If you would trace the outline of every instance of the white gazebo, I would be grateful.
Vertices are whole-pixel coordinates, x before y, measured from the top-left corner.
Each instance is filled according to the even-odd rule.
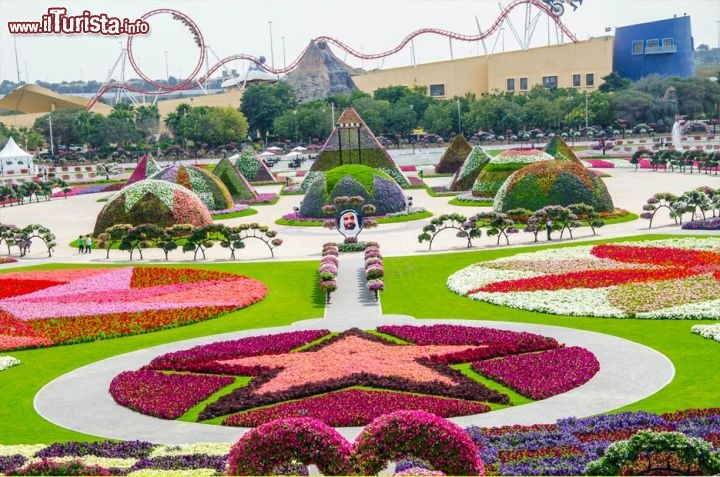
[[[11,136],[0,153],[0,174],[3,176],[11,175],[32,174],[36,171],[33,162],[33,155],[26,152],[17,145]]]

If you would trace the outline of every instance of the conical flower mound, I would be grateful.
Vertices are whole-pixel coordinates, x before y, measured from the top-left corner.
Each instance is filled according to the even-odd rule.
[[[98,215],[94,230],[94,236],[103,233],[108,228],[114,225],[121,224],[139,225],[149,223],[164,227],[180,224],[190,224],[197,227],[213,224],[208,209],[193,192],[180,185],[165,181],[147,179],[134,183],[119,191],[110,198]]]
[[[240,173],[249,181],[254,182],[272,182],[276,180],[273,175],[263,161],[255,155],[251,148],[243,148],[239,155],[235,161],[235,166]]]
[[[124,187],[139,181],[144,180],[157,173],[161,169],[155,160],[151,157],[144,155],[139,161],[135,169],[130,177],[124,185]]]
[[[199,197],[209,210],[227,210],[234,208],[234,203],[229,191],[222,181],[211,173],[203,169],[197,167],[181,165],[175,165],[162,170],[151,177],[151,179],[162,180],[178,184],[192,191]]]
[[[231,196],[234,201],[251,200],[258,197],[258,193],[248,181],[244,175],[226,158],[222,158],[212,172],[227,188]]]

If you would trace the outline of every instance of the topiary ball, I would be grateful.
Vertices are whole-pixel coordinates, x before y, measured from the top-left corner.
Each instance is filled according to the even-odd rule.
[[[567,206],[571,204],[584,203],[593,206],[596,212],[610,212],[614,210],[612,199],[603,181],[580,164],[566,160],[554,160],[541,162],[529,165],[512,174],[502,185],[495,198],[494,209],[499,212],[506,212],[513,209],[522,208],[534,211],[550,205],[556,205]]]
[[[94,236],[104,232],[108,228],[117,224],[129,224],[136,225],[148,223],[164,227],[180,224],[189,224],[199,228],[213,223],[208,209],[193,192],[180,185],[164,181],[147,179],[135,183],[120,190],[110,198],[98,215],[94,230]]]

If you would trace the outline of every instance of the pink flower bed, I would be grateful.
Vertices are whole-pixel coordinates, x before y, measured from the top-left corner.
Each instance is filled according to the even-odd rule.
[[[110,393],[117,403],[145,414],[164,419],[176,419],[184,414],[197,403],[206,399],[219,390],[234,382],[235,378],[230,377],[184,374],[165,374],[161,372],[149,370],[140,370],[124,372],[115,377],[110,384]]]
[[[332,393],[299,401],[294,401],[233,415],[222,421],[225,425],[245,427],[254,427],[276,419],[292,417],[312,417],[320,420],[331,426],[340,427],[365,425],[381,415],[403,409],[416,410],[424,410],[443,417],[479,414],[491,410],[486,404],[476,402],[395,392],[379,391],[369,391],[352,389]],[[342,409],[343,413],[338,413],[336,409]]]
[[[586,162],[593,168],[613,168],[616,166],[612,163],[607,161],[595,159],[585,159],[585,163]]]
[[[472,364],[473,369],[492,379],[497,380],[524,395],[533,399],[544,399],[562,393],[586,383],[599,371],[599,363],[593,354],[584,348],[576,347],[570,347],[546,351],[505,357],[486,361],[476,362]]]
[[[267,288],[261,283],[250,278],[227,273],[187,269],[145,268],[125,267],[6,273],[0,281],[0,310],[6,318],[0,321],[0,350],[31,346],[33,341],[19,338],[38,338],[37,345],[75,342],[151,331],[207,319],[257,302],[267,294]]]

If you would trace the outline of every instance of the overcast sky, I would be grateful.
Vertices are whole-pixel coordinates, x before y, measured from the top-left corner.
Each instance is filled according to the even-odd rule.
[[[210,65],[232,54],[265,55],[268,63],[280,67],[292,63],[312,38],[330,36],[365,54],[378,53],[395,48],[407,35],[420,28],[434,28],[472,35],[490,28],[501,12],[497,0],[313,0],[183,0],[179,1],[129,0],[42,1],[30,0],[0,0],[0,80],[18,80],[33,82],[38,81],[104,80],[117,61],[127,41],[127,36],[112,37],[95,34],[10,35],[7,22],[40,20],[50,7],[66,7],[69,15],[81,15],[85,9],[94,15],[105,14],[134,21],[155,8],[173,8],[191,17],[200,29],[208,49]],[[561,19],[579,39],[605,35],[605,29],[686,15],[691,16],[695,46],[704,43],[716,48],[720,42],[720,0],[585,0],[575,13],[569,8]],[[186,27],[166,14],[149,17],[150,33],[133,40],[133,55],[142,70],[151,78],[184,77],[196,67],[199,53]],[[351,65],[367,69],[411,65],[413,60],[422,63],[483,54],[483,43],[452,41],[435,35],[423,35],[398,53],[383,60],[359,60],[335,48],[336,55]],[[520,48],[512,29],[523,35],[525,6],[514,9],[502,32],[486,40],[485,47],[490,52],[510,51]],[[544,16],[537,21],[532,42],[534,46],[558,43],[555,27]],[[248,62],[235,61],[227,67],[241,71],[247,68]],[[125,71],[125,78],[137,77],[128,64]],[[121,79],[121,60],[112,76]]]

